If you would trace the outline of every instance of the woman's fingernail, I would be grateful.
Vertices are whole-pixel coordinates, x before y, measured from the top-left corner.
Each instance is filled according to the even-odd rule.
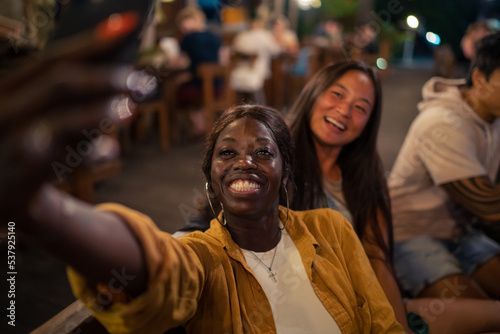
[[[96,31],[96,35],[98,39],[105,41],[111,41],[127,35],[134,30],[137,26],[139,20],[138,15],[134,12],[125,12],[118,14],[113,14],[106,19],[97,26]]]

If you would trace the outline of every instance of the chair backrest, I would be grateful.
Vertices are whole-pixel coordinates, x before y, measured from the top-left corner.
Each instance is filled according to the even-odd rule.
[[[210,129],[214,121],[217,111],[226,109],[232,105],[235,100],[234,93],[229,85],[230,71],[230,67],[221,65],[216,63],[200,63],[197,68],[197,73],[202,82],[203,102],[203,106],[206,117],[206,121],[207,129]],[[215,82],[215,79],[222,79],[223,83],[222,89],[217,89]]]

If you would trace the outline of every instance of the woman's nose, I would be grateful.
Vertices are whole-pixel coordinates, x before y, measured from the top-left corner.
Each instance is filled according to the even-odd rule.
[[[250,155],[243,155],[239,156],[234,166],[234,168],[239,169],[249,169],[256,168],[256,165],[252,156]]]
[[[344,103],[337,105],[337,110],[340,115],[347,118],[348,117],[351,115],[351,107],[352,107],[350,103]]]

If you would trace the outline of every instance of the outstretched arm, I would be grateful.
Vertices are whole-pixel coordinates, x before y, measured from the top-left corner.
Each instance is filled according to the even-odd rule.
[[[137,277],[126,287],[128,294],[135,295],[144,290],[147,279],[147,275],[141,249],[133,234],[119,218],[109,213],[94,211],[92,207],[61,193],[47,184],[56,176],[52,165],[66,155],[66,147],[76,148],[85,138],[83,130],[98,129],[104,119],[109,124],[113,120],[119,120],[132,104],[125,95],[134,91],[134,78],[132,70],[126,66],[96,63],[114,50],[137,26],[138,20],[132,12],[103,21],[96,29],[60,42],[41,54],[28,60],[1,78],[0,83],[0,170],[0,202],[2,206],[0,217],[2,221],[15,220],[17,227],[87,277],[90,282],[108,281],[113,269],[126,272]],[[89,142],[92,151],[80,165],[91,163],[93,159],[111,157],[117,153],[102,139],[100,144]]]
[[[123,287],[128,296],[135,297],[146,290],[148,276],[145,262],[140,244],[126,224],[118,216],[108,212],[96,211],[94,207],[62,193],[49,185],[44,185],[32,203],[29,213],[32,219],[25,220],[19,227],[43,247],[68,264],[88,280],[89,284],[112,281],[117,272],[123,273],[130,278]]]

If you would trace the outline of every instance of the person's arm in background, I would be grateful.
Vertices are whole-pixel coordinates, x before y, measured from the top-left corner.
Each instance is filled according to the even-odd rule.
[[[488,236],[498,242],[500,242],[500,183],[495,184],[486,176],[478,176],[470,178],[451,182],[441,185],[451,199],[458,203],[469,212],[476,216],[480,219],[480,224],[477,226],[482,229]]]
[[[443,188],[451,198],[462,206],[468,211],[477,216],[487,224],[490,224],[494,222],[500,223],[500,184],[495,184],[486,176],[478,176],[466,179],[450,182],[442,185]]]
[[[386,256],[376,241],[374,233],[371,229],[371,225],[367,224],[365,235],[362,241],[363,246],[367,255],[373,270],[395,313],[397,321],[403,326],[406,333],[413,333],[408,325],[406,309],[398,286],[393,268]],[[389,244],[389,239],[387,229],[387,225],[381,213],[379,211],[378,218],[378,226],[385,242],[388,248]]]
[[[148,276],[140,245],[130,230],[117,215],[95,211],[92,207],[60,192],[48,184],[55,176],[53,163],[64,159],[67,147],[75,147],[83,140],[83,129],[97,129],[102,122],[120,119],[128,104],[133,109],[131,101],[124,95],[131,92],[134,80],[129,66],[96,64],[95,60],[113,51],[122,39],[136,28],[138,21],[134,14],[128,13],[104,21],[93,31],[62,40],[35,58],[30,59],[2,77],[0,85],[0,146],[3,152],[0,161],[0,201],[2,205],[0,216],[4,222],[15,221],[19,231],[29,236],[88,278],[90,282],[105,282],[111,280],[113,268],[121,272],[124,267],[127,274],[136,277],[125,289],[129,295],[134,296],[145,290]],[[116,156],[117,150],[103,137],[100,144],[92,143],[92,154],[88,154],[86,161]]]

